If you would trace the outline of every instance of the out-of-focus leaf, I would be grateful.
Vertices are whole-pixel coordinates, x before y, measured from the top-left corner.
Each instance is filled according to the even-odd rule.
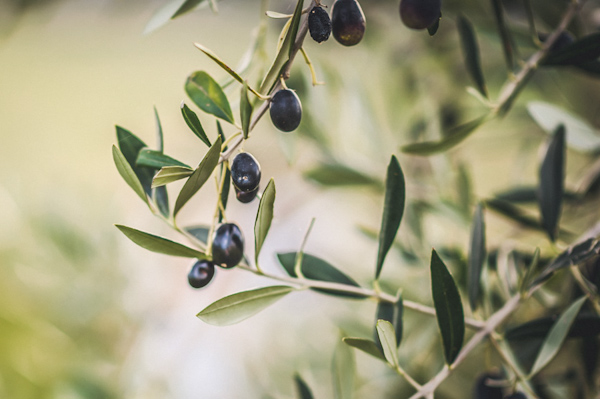
[[[501,0],[492,0],[492,4],[497,27],[500,38],[502,42],[503,53],[504,55],[508,70],[512,72],[513,66],[514,65],[513,58],[513,48],[510,33],[505,23],[504,16],[504,12]]]
[[[206,2],[208,0],[185,0],[177,10],[171,17],[171,19],[174,19],[191,11],[192,11],[197,8],[201,4]]]
[[[385,258],[394,240],[401,222],[404,211],[406,190],[404,176],[399,163],[396,157],[392,156],[388,167],[386,179],[386,189],[384,201],[384,207],[381,228],[379,236],[379,245],[375,275],[375,279],[379,278]]]
[[[208,240],[208,236],[210,229],[210,227],[206,226],[192,226],[184,228],[186,231],[193,236],[202,243],[207,244]]]
[[[543,130],[550,134],[554,133],[560,125],[564,126],[568,134],[566,136],[566,142],[569,147],[580,152],[597,152],[600,148],[600,133],[584,120],[577,116],[570,113],[563,109],[548,103],[538,101],[528,103],[527,108],[530,115]]]
[[[377,333],[383,350],[384,355],[388,363],[395,368],[399,367],[397,352],[397,345],[395,337],[395,333],[393,325],[389,321],[385,320],[378,320],[376,324]]]
[[[530,374],[532,376],[536,375],[541,370],[551,361],[558,352],[562,345],[580,309],[587,298],[585,296],[572,303],[569,307],[554,324],[547,336],[532,368]]]
[[[341,340],[340,340],[335,348],[332,365],[332,373],[335,399],[350,399],[353,397],[354,385],[355,363],[354,355],[350,348]]]
[[[522,294],[526,293],[534,274],[537,270],[540,256],[540,252],[539,248],[536,248],[532,259],[526,270],[525,275],[522,277],[519,290]]]
[[[472,23],[463,15],[459,15],[457,22],[457,26],[460,38],[463,55],[466,67],[478,90],[486,99],[488,95],[482,70],[479,49]]]
[[[157,133],[157,144],[158,152],[163,153],[164,149],[164,141],[162,125],[159,116],[157,109],[154,106],[155,120],[156,127]]]
[[[235,324],[244,320],[254,315],[288,294],[296,289],[292,287],[288,286],[271,286],[245,291],[230,295],[216,301],[198,313],[197,317],[209,324],[219,326],[225,326]]]
[[[356,287],[360,287],[354,280],[327,262],[310,254],[304,253],[302,259],[301,270],[305,278],[315,280],[338,283]],[[293,277],[297,277],[294,269],[297,253],[291,252],[289,253],[278,253],[277,257],[280,263],[288,274]],[[342,292],[330,289],[313,288],[314,290],[333,295],[354,298],[366,298],[367,296],[360,294]]]
[[[547,66],[570,65],[576,65],[583,64],[597,60],[600,55],[600,31],[586,36],[561,49],[549,52],[541,62],[541,65]]]
[[[122,153],[117,147],[113,145],[112,150],[113,155],[113,159],[119,173],[125,181],[143,201],[147,203],[147,199],[146,194],[137,176],[134,171],[129,164]]]
[[[385,357],[379,348],[376,343],[370,340],[359,338],[345,337],[347,338],[343,338],[343,342],[350,346],[360,350],[374,357],[384,361],[386,360]]]
[[[153,191],[153,197],[156,202],[159,210],[163,216],[168,217],[169,215],[169,209],[168,194],[167,190],[165,186],[156,187]]]
[[[471,210],[472,198],[472,194],[471,179],[467,170],[464,164],[460,164],[458,168],[457,184],[458,198],[458,206],[462,209],[464,214],[466,215],[470,214]]]
[[[446,151],[456,146],[464,140],[489,118],[489,115],[483,116],[449,130],[448,134],[438,141],[427,141],[405,145],[401,147],[401,151],[408,154],[425,156],[435,154]]]
[[[538,195],[539,191],[538,187],[532,186],[519,186],[497,193],[494,197],[499,200],[508,202],[517,203],[537,203],[539,197]],[[563,194],[563,201],[571,201],[578,200],[579,196],[575,192],[566,190]]]
[[[240,115],[242,127],[242,132],[245,140],[248,138],[250,131],[250,125],[253,109],[252,105],[248,97],[248,85],[246,81],[244,81],[240,97]]]
[[[311,390],[304,380],[297,373],[294,377],[295,384],[299,399],[312,399],[314,398]]]
[[[186,104],[182,102],[181,105],[181,110],[183,117],[185,121],[188,126],[197,137],[209,147],[212,145],[204,130],[197,116]]]
[[[290,24],[284,39],[273,62],[260,86],[259,92],[264,95],[268,94],[280,75],[281,70],[288,60],[295,41],[301,17],[302,9],[304,1],[302,0],[298,0],[295,9],[294,13],[290,21]]]
[[[590,75],[596,77],[600,77],[600,61],[592,61],[586,63],[575,65],[575,67],[583,71],[588,73]]]
[[[258,264],[259,255],[267,235],[270,228],[273,217],[273,211],[276,194],[276,190],[274,180],[271,178],[261,197],[254,226],[255,242],[255,262]]]
[[[170,21],[171,18],[177,11],[181,6],[184,0],[174,0],[169,2],[160,8],[152,17],[145,27],[143,34],[148,34],[154,31],[163,26]]]
[[[354,169],[338,163],[323,163],[303,173],[306,178],[324,186],[358,186],[362,185],[373,186],[378,188],[381,187],[381,182]]]
[[[439,28],[440,22],[442,17],[442,13],[440,11],[440,15],[438,19],[431,25],[427,27],[428,34],[431,36],[434,36],[437,32]]]
[[[442,260],[437,254],[435,250],[432,250],[431,263],[431,275],[432,291],[436,315],[442,338],[446,363],[451,365],[462,348],[464,337],[465,328],[464,319],[464,314],[459,293],[454,280]]]
[[[221,148],[221,140],[219,136],[205,156],[199,165],[188,179],[180,192],[176,201],[173,213],[174,217],[179,211],[203,185],[208,179],[217,165],[219,160]]]
[[[537,279],[531,284],[534,286],[544,281],[555,272],[561,269],[580,264],[597,257],[600,252],[600,242],[594,238],[590,238],[582,242],[569,247],[548,264],[541,272]]]
[[[204,253],[165,238],[154,235],[129,227],[121,225],[116,225],[117,228],[132,241],[136,244],[150,251],[167,255],[191,258],[205,259],[207,258]]]
[[[549,143],[540,169],[539,204],[542,225],[552,241],[556,239],[558,232],[559,221],[562,207],[562,199],[564,190],[565,162],[565,129],[563,125],[560,125],[555,132]]]
[[[158,151],[152,150],[147,148],[143,148],[139,153],[136,162],[137,166],[143,166],[150,167],[156,169],[160,169],[166,166],[178,166],[187,168],[192,169],[187,165],[177,160]]]
[[[151,189],[151,184],[155,172],[153,169],[136,165],[137,156],[144,147],[147,147],[145,143],[129,131],[119,126],[116,126],[116,133],[118,142],[118,146],[121,152],[138,178],[144,190],[148,196],[152,196]]]
[[[193,174],[194,170],[190,168],[184,167],[174,166],[172,167],[163,167],[155,176],[152,182],[152,186],[153,188],[165,185],[172,182],[185,178]]]
[[[469,257],[468,268],[469,268],[468,277],[468,284],[469,301],[471,308],[473,311],[477,308],[480,296],[480,284],[481,274],[486,256],[486,246],[485,223],[483,210],[483,206],[480,202],[477,206],[474,216],[471,233]]]
[[[203,71],[198,71],[191,74],[186,81],[185,88],[187,94],[198,107],[204,111],[228,122],[234,124],[234,119],[227,97],[218,83],[209,75]]]
[[[533,320],[507,329],[504,336],[508,341],[524,341],[545,338],[552,327],[558,318],[558,316],[550,316]],[[568,332],[567,337],[570,338],[596,337],[600,334],[600,317],[595,314],[588,314],[582,313],[577,316]]]
[[[292,15],[290,14],[285,14],[273,11],[268,10],[267,12],[266,10],[266,14],[269,18],[278,19],[288,19],[292,17]]]

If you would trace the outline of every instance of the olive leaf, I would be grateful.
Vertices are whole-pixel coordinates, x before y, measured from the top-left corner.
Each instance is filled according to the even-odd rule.
[[[253,109],[252,105],[248,97],[248,82],[244,81],[240,97],[240,115],[242,127],[242,131],[244,139],[248,138],[250,131],[250,126]]]
[[[255,236],[255,262],[258,263],[259,255],[267,235],[270,228],[273,217],[273,211],[276,194],[276,190],[274,180],[271,178],[261,197],[256,217],[254,230]]]
[[[492,0],[492,5],[499,35],[502,42],[502,47],[505,60],[509,71],[512,72],[514,63],[513,58],[513,42],[509,31],[504,19],[504,13],[503,6],[501,0]]]
[[[377,333],[383,350],[384,355],[388,363],[395,368],[399,368],[399,364],[397,352],[397,345],[396,343],[394,326],[390,322],[386,320],[378,320],[376,324]]]
[[[185,0],[177,10],[171,17],[170,19],[174,19],[189,12],[194,10],[195,9],[203,3],[206,3],[207,0]]]
[[[212,145],[204,130],[196,113],[191,110],[186,104],[182,102],[181,105],[181,109],[182,115],[185,121],[188,126],[197,137],[209,147]]]
[[[301,376],[297,374],[294,376],[295,386],[296,384],[296,389],[298,393],[299,399],[314,399],[313,395],[311,390],[307,384],[301,377]]]
[[[488,95],[482,70],[478,44],[477,43],[476,35],[472,23],[464,16],[459,14],[457,21],[457,26],[460,38],[461,46],[466,67],[478,90],[487,99]]]
[[[340,339],[334,350],[334,355],[332,365],[332,373],[335,399],[351,399],[353,395],[354,387],[355,361],[353,353],[347,345]]]
[[[477,308],[480,294],[480,284],[481,274],[486,257],[486,247],[485,224],[483,210],[483,206],[480,202],[477,206],[473,220],[471,234],[468,267],[468,287],[469,301],[471,308],[473,311]]]
[[[396,157],[392,156],[387,172],[383,214],[379,239],[379,247],[376,265],[375,278],[378,279],[382,269],[385,258],[394,241],[396,235],[401,222],[404,211],[406,190],[404,176],[401,168]]]
[[[585,64],[597,60],[600,56],[600,31],[586,36],[558,50],[550,51],[540,63],[545,66],[576,65]]]
[[[527,341],[546,338],[550,330],[556,322],[557,317],[553,316],[548,316],[532,320],[528,322],[507,328],[504,337],[511,342],[520,341]],[[583,313],[578,314],[570,328],[567,335],[568,338],[574,338],[595,337],[600,335],[600,318],[597,314]]]
[[[148,196],[152,196],[151,184],[155,171],[154,169],[136,165],[137,158],[140,151],[147,146],[142,140],[129,131],[119,126],[116,126],[116,132],[119,149],[141,184],[145,192]]]
[[[173,166],[171,167],[163,167],[155,176],[152,182],[152,188],[159,187],[178,180],[188,177],[194,173],[194,170],[186,167]]]
[[[269,286],[266,287],[245,291],[230,295],[216,301],[198,313],[197,317],[209,324],[219,326],[223,326],[235,324],[244,320],[256,314],[265,308],[274,303],[296,289],[289,286]]]
[[[304,177],[321,185],[328,186],[371,186],[379,189],[382,185],[381,182],[359,171],[339,163],[327,162],[329,163],[323,163],[305,172],[304,173]]]
[[[165,186],[162,187],[152,188],[152,196],[159,210],[163,216],[168,217],[169,215],[169,204],[168,193]],[[164,139],[163,130],[159,115],[156,106],[154,108],[158,151],[155,151],[160,155],[164,155]],[[149,149],[142,149],[139,153],[136,161],[137,165],[153,167],[154,171],[159,168],[152,165],[139,164],[140,154],[144,153]],[[180,162],[168,157],[166,157],[171,161]]]
[[[432,250],[431,263],[431,281],[434,304],[436,311],[436,315],[442,338],[446,363],[450,365],[456,358],[463,344],[465,329],[463,308],[460,296],[454,280],[443,262],[434,249]]]
[[[147,199],[146,194],[137,176],[132,168],[121,151],[117,147],[113,145],[112,149],[113,159],[119,173],[125,181],[143,201],[147,203]]]
[[[218,83],[207,73],[203,71],[198,71],[191,74],[186,81],[185,88],[187,94],[198,107],[204,111],[228,122],[234,125],[234,119],[227,97]]]
[[[556,130],[549,143],[546,150],[539,174],[540,178],[539,193],[539,205],[541,217],[541,223],[548,235],[551,241],[555,241],[558,233],[559,219],[560,219],[564,189],[565,163],[565,128],[561,124]]]
[[[192,258],[205,259],[208,257],[202,252],[162,237],[154,235],[129,227],[121,225],[115,225],[123,234],[136,244],[150,251],[167,255]]]
[[[365,339],[361,338],[346,337],[343,338],[343,342],[352,347],[360,350],[376,358],[381,360],[386,361],[386,359],[376,343],[370,340]]]
[[[379,301],[376,311],[376,316],[375,321],[381,320],[385,320],[391,323],[394,327],[396,345],[399,346],[402,340],[403,332],[403,299],[400,290],[397,295],[397,299],[394,303],[383,301]],[[379,339],[379,335],[375,327],[375,335],[374,333],[375,342],[380,349],[381,347],[381,343]]]
[[[143,166],[150,167],[154,169],[160,169],[167,166],[178,166],[187,168],[191,169],[188,165],[162,153],[161,151],[157,151],[145,148],[139,152],[136,162],[136,166]]]

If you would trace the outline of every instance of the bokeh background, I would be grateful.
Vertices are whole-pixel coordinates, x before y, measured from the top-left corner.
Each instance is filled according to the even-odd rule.
[[[0,392],[1,398],[294,398],[292,376],[299,371],[320,398],[332,396],[329,371],[333,349],[341,334],[370,337],[376,303],[341,300],[308,292],[295,293],[253,318],[231,327],[206,326],[194,314],[223,295],[270,283],[243,272],[218,269],[215,280],[204,290],[194,291],[185,281],[190,261],[149,253],[129,242],[113,226],[116,222],[177,239],[149,212],[118,175],[110,155],[117,123],[152,144],[155,136],[153,106],[159,111],[165,136],[165,152],[190,164],[197,164],[206,150],[182,121],[179,105],[185,98],[183,83],[191,72],[204,69],[221,81],[227,76],[192,45],[199,41],[235,66],[251,41],[250,34],[261,19],[258,0],[220,1],[218,15],[205,9],[178,19],[148,35],[141,33],[155,11],[163,5],[160,1],[74,0],[36,1],[0,0]],[[389,158],[402,145],[482,113],[482,105],[463,90],[470,83],[463,68],[453,17],[458,9],[470,10],[479,30],[484,67],[492,92],[497,92],[506,76],[489,9],[471,2],[448,1],[448,15],[435,39],[402,27],[397,16],[396,1],[374,1],[364,5],[368,32],[362,45],[347,50],[331,40],[320,46],[310,41],[306,47],[325,86],[311,87],[309,71],[299,59],[289,84],[303,99],[306,118],[296,138],[280,134],[263,118],[245,148],[260,160],[264,178],[275,177],[278,193],[273,227],[263,250],[263,267],[278,274],[274,253],[297,250],[312,217],[317,219],[306,250],[330,261],[365,285],[371,282],[378,244],[365,231],[378,231],[382,207],[380,185],[326,189],[303,177],[304,172],[320,162],[335,160],[382,181]],[[466,251],[471,207],[447,206],[460,200],[456,185],[467,169],[474,198],[481,198],[514,184],[536,184],[537,149],[547,138],[519,105],[507,120],[492,122],[461,146],[457,156],[423,159],[400,156],[407,177],[409,199],[437,198],[440,206],[412,223],[406,221],[398,239],[406,244],[388,257],[384,274],[390,293],[404,285],[406,298],[430,304],[427,257],[432,245]],[[557,71],[539,74],[522,100],[542,97],[576,110],[592,124],[600,125],[597,81],[577,73]],[[426,377],[441,364],[435,321],[407,312],[405,344],[401,357],[415,375]],[[396,397],[408,389],[379,362],[357,353],[358,380],[356,397]],[[542,233],[524,236],[504,220],[490,217],[489,245],[547,245]],[[188,224],[207,223],[213,213],[214,193],[211,186],[196,196],[179,216]],[[231,199],[227,217],[239,223],[250,243],[257,202],[244,206]],[[475,361],[445,384],[445,397],[453,397],[453,388],[467,386],[478,365]],[[568,174],[578,178],[591,160],[577,155],[569,158]],[[281,22],[269,21],[268,49],[270,58]],[[272,10],[290,12],[293,1],[271,1]],[[209,135],[216,135],[213,118],[200,116]],[[582,230],[585,224],[575,217],[573,230]],[[233,84],[227,91],[235,99],[239,89]],[[415,206],[407,217],[423,214]],[[556,17],[548,11],[548,27]]]

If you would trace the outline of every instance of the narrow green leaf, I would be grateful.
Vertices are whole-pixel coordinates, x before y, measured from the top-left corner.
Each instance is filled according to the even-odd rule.
[[[522,324],[508,328],[504,335],[506,339],[512,342],[521,341],[525,342],[545,338],[557,320],[558,316],[549,316],[538,318]],[[595,314],[581,312],[575,319],[567,335],[568,338],[576,338],[597,337],[600,333],[600,317]]]
[[[483,205],[479,202],[475,212],[471,232],[469,258],[468,266],[469,270],[468,275],[468,284],[469,302],[472,310],[475,311],[479,303],[480,291],[480,282],[482,269],[486,258],[486,246],[485,223],[483,209]]]
[[[563,125],[560,125],[555,132],[548,145],[540,170],[539,205],[541,216],[541,223],[551,240],[554,242],[557,236],[562,205],[562,199],[564,191],[565,161],[565,129]]]
[[[578,313],[586,299],[585,296],[572,303],[569,307],[554,324],[547,336],[532,368],[529,376],[534,376],[548,364],[553,359],[560,349]]]
[[[504,19],[504,12],[501,0],[491,0],[492,4],[497,27],[500,38],[502,42],[502,46],[503,52],[507,66],[508,70],[512,72],[514,63],[513,58],[513,48],[511,36]]]
[[[235,71],[222,60],[213,52],[209,49],[202,45],[198,43],[194,43],[194,46],[197,48],[210,58],[228,73],[232,77],[238,82],[243,84],[244,82],[243,78]]]
[[[222,178],[220,178],[224,179],[223,184],[223,188],[221,192],[220,198],[223,210],[226,210],[227,206],[230,188],[231,182],[231,176],[227,161],[221,164],[222,173],[221,171]],[[219,209],[219,224],[223,220],[224,216],[222,211]]]
[[[314,399],[314,397],[311,390],[304,380],[297,373],[294,377],[295,384],[299,399]]]
[[[175,217],[181,209],[203,185],[208,179],[218,164],[221,148],[221,140],[219,136],[205,156],[199,165],[188,179],[180,192],[176,201],[173,213]]]
[[[384,355],[388,363],[395,368],[399,367],[397,352],[397,347],[396,343],[394,327],[389,321],[383,320],[378,320],[376,326],[378,334],[383,350]]]
[[[170,213],[169,206],[169,202],[168,193],[166,187],[162,186],[160,187],[152,188],[152,197],[156,204],[160,212],[163,216],[168,217]],[[162,154],[164,151],[164,138],[162,126],[158,112],[156,106],[154,108],[156,128],[157,134],[157,143],[158,153]],[[148,149],[142,149],[138,155],[136,162],[139,166],[154,166],[152,165],[144,165],[144,162],[140,163],[140,155]]]
[[[165,238],[154,235],[122,225],[116,225],[116,227],[132,241],[136,244],[150,251],[167,255],[191,258],[206,259],[207,257],[204,253]]]
[[[355,361],[353,353],[349,347],[341,340],[340,340],[335,348],[332,366],[332,374],[335,399],[350,399],[353,397],[354,385]]]
[[[350,286],[359,287],[358,283],[348,276],[327,262],[310,254],[304,253],[302,259],[301,270],[303,275],[308,279],[344,284]],[[277,257],[280,263],[288,274],[293,277],[297,277],[294,269],[297,253],[291,252],[289,253],[278,253]],[[331,289],[312,288],[313,290],[333,295],[354,298],[366,298],[366,295],[343,292]]]
[[[563,125],[568,133],[567,138],[567,145],[571,148],[578,151],[588,153],[594,153],[600,150],[600,132],[593,127],[585,120],[561,108],[551,104],[539,101],[527,103],[527,109],[529,114],[535,121],[546,133],[551,134],[555,132],[560,125]]]
[[[519,292],[522,294],[526,293],[528,289],[533,278],[534,273],[536,272],[538,267],[540,256],[540,250],[538,246],[535,251],[532,259],[526,270],[525,275],[522,277],[519,289]]]
[[[379,236],[379,246],[375,274],[375,278],[378,279],[382,269],[385,258],[390,248],[393,243],[402,219],[405,205],[405,182],[403,173],[396,157],[392,156],[387,172],[386,181],[386,189],[383,214],[381,228]]]
[[[228,122],[234,124],[234,118],[230,106],[226,96],[219,84],[209,75],[203,71],[198,71],[191,74],[186,81],[185,88],[187,94],[198,107],[207,113],[211,114]]]
[[[206,2],[206,0],[185,0],[184,2],[171,17],[171,19],[174,19],[178,17],[196,9],[201,4]]]
[[[463,343],[465,330],[464,318],[464,314],[460,296],[454,280],[442,260],[437,254],[435,250],[432,250],[431,263],[431,269],[432,291],[436,315],[442,338],[446,363],[451,365],[460,351]]]
[[[410,144],[401,147],[401,151],[409,154],[425,156],[431,155],[446,151],[454,147],[460,143],[470,135],[489,118],[489,114],[483,116],[461,125],[454,127],[439,141],[428,141]]]
[[[458,205],[462,210],[465,215],[469,215],[471,211],[473,193],[472,192],[472,187],[470,174],[465,165],[461,163],[458,167],[457,180],[458,201]]]
[[[197,115],[184,103],[182,101],[181,106],[181,110],[183,117],[185,121],[188,126],[197,137],[209,147],[212,145],[204,130]]]
[[[137,166],[136,163],[137,157],[140,151],[147,146],[146,144],[131,132],[119,126],[116,126],[116,132],[119,149],[129,164],[139,180],[144,190],[148,196],[152,196],[151,185],[155,170],[147,167]]]
[[[157,145],[158,151],[162,153],[164,150],[164,141],[162,125],[159,116],[158,112],[155,105],[154,110],[155,116],[155,120],[157,132]]]
[[[165,186],[161,186],[153,189],[153,198],[157,205],[159,210],[163,216],[168,217],[170,213],[169,207],[168,194],[167,190]]]
[[[145,27],[143,34],[148,34],[158,29],[168,23],[173,15],[179,9],[181,5],[183,0],[174,0],[169,2],[156,11],[152,18],[148,22]]]
[[[277,19],[288,19],[292,17],[294,15],[288,14],[286,14],[268,10],[265,14],[270,18]]]
[[[146,148],[144,148],[139,152],[136,163],[137,166],[141,166],[150,167],[154,169],[160,169],[164,167],[171,166],[177,166],[186,168],[191,169],[190,166],[160,152]]]
[[[478,90],[487,99],[488,95],[482,70],[479,49],[474,29],[472,24],[464,15],[459,15],[457,22],[458,33],[459,33],[463,55],[466,67]]]
[[[241,92],[240,101],[240,115],[244,139],[248,138],[250,131],[250,125],[253,109],[252,105],[248,97],[248,83],[244,80],[243,85]]]
[[[210,231],[210,227],[208,226],[189,226],[191,227],[186,227],[185,230],[186,231],[193,236],[198,240],[204,244],[207,244],[209,231]]]
[[[155,176],[152,182],[152,188],[162,186],[167,184],[187,177],[193,174],[194,170],[186,167],[173,166],[171,167],[163,167]]]
[[[273,217],[273,211],[276,194],[275,184],[273,179],[271,179],[268,184],[261,197],[254,226],[255,242],[255,262],[258,263],[259,255],[267,235],[270,228]]]
[[[235,324],[244,320],[254,315],[288,294],[295,289],[289,286],[270,286],[261,288],[245,291],[230,295],[218,300],[207,307],[197,314],[197,317],[209,324],[219,326],[223,326]]]
[[[542,65],[547,66],[574,65],[579,65],[594,61],[600,57],[600,31],[586,36],[559,50],[549,52],[541,62]]]
[[[292,46],[296,39],[296,36],[301,17],[304,0],[298,0],[296,4],[295,10],[290,22],[290,25],[282,44],[260,87],[259,92],[264,95],[268,94],[280,75],[282,69],[289,59],[290,52],[292,51]]]
[[[147,203],[147,199],[146,194],[137,176],[134,171],[129,164],[122,153],[117,147],[113,145],[112,149],[113,159],[119,173],[125,181],[143,201]]]
[[[321,185],[328,186],[372,186],[378,188],[382,186],[381,182],[361,172],[339,163],[323,163],[305,172],[304,177]]]
[[[372,356],[381,360],[386,361],[385,357],[375,342],[366,339],[346,337],[347,338],[343,338],[343,342],[350,346],[360,350]]]
[[[398,300],[394,303],[379,301],[376,312],[375,325],[378,320],[385,320],[389,322],[394,326],[395,332],[395,338],[397,346],[399,346],[401,342],[403,333],[403,300],[401,294],[398,292]],[[381,345],[376,326],[375,327],[374,335],[375,343],[380,347]]]

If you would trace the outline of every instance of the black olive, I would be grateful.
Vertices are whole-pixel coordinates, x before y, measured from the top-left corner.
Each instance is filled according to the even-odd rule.
[[[310,12],[308,18],[308,22],[309,32],[313,40],[319,43],[326,41],[329,37],[332,29],[331,20],[326,10],[325,10],[320,6],[314,6]]]
[[[255,190],[259,185],[261,177],[261,170],[260,165],[256,159],[250,154],[246,152],[243,152],[236,155],[233,160],[231,166],[231,176],[233,184],[238,190],[247,192]]]
[[[270,107],[270,115],[272,122],[276,128],[282,131],[287,132],[293,131],[299,126],[302,115],[302,107],[298,97],[294,91],[287,89],[283,89],[274,94],[271,100]]]
[[[251,191],[242,191],[236,188],[235,189],[236,193],[236,197],[239,202],[244,203],[249,203],[253,201],[256,197],[259,189],[259,187],[258,187]]]
[[[401,0],[399,9],[402,22],[409,28],[414,29],[425,29],[431,26],[437,22],[441,15],[441,0]]]
[[[336,0],[332,7],[332,32],[336,40],[343,45],[348,46],[352,46],[358,44],[363,38],[366,28],[365,16],[357,0]]]
[[[493,372],[488,372],[480,375],[477,379],[475,383],[473,399],[503,399],[503,387],[498,385],[498,382],[502,381],[502,377],[499,373]]]
[[[214,275],[215,269],[213,263],[207,260],[197,260],[188,274],[188,281],[190,285],[194,288],[201,288],[207,285],[212,279]]]
[[[241,231],[238,226],[232,223],[226,223],[221,225],[220,225],[213,235],[212,248],[212,260],[217,265],[226,268],[230,268],[236,266],[243,259],[244,243],[244,239]]]

